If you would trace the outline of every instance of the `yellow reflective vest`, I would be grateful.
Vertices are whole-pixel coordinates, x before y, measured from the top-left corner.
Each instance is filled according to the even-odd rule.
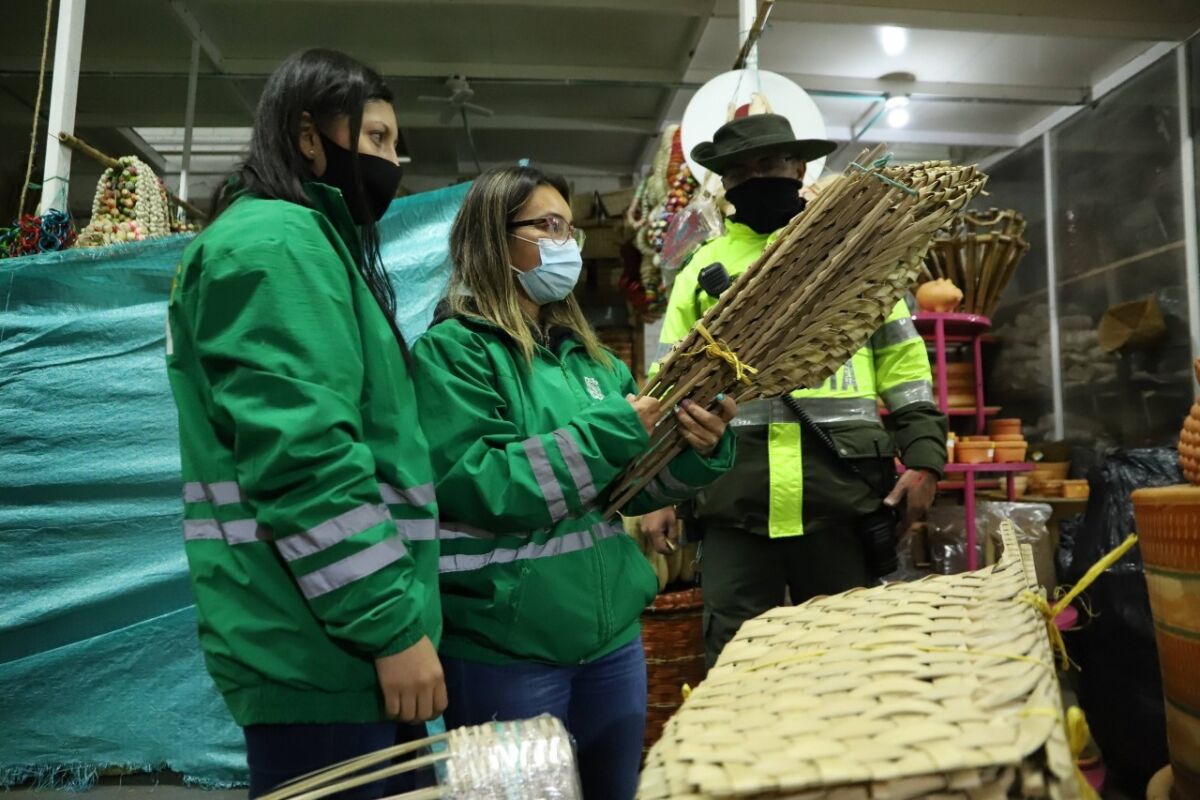
[[[929,360],[924,341],[915,329],[907,300],[899,302],[882,326],[836,373],[818,387],[796,390],[793,395],[816,423],[832,436],[841,457],[873,457],[878,460],[898,455],[907,467],[928,470],[941,476],[946,460],[946,421],[934,404]],[[805,528],[805,481],[845,480],[845,475],[806,472],[802,455],[800,422],[779,398],[749,402],[742,406],[734,423],[740,435],[764,428],[770,487],[745,489],[760,492],[768,534],[773,537],[803,535]],[[726,233],[701,247],[677,276],[671,292],[660,339],[658,358],[662,358],[717,301],[698,286],[699,271],[719,261],[735,279],[760,255],[776,234],[761,234],[738,222],[726,221]],[[732,472],[737,473],[743,460],[756,459],[755,447],[739,447],[738,463]],[[878,409],[880,399],[890,413],[886,430]],[[747,473],[760,471],[746,465]]]

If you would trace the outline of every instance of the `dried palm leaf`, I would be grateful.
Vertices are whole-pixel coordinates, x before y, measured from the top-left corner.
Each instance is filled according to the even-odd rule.
[[[742,402],[818,386],[864,345],[916,279],[934,233],[948,225],[981,189],[987,178],[974,167],[932,162],[902,166],[890,166],[881,146],[855,162],[782,231],[773,244],[751,265],[662,363],[662,368],[642,393],[662,400],[664,411],[655,429],[650,450],[618,479],[610,496],[610,514],[625,504],[683,449],[671,408],[685,398],[714,409],[716,394],[724,393]]]

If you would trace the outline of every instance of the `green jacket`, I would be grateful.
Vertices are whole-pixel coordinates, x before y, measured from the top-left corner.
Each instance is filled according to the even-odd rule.
[[[170,296],[166,364],[178,410],[184,489],[184,538],[206,664],[238,724],[363,722],[385,720],[373,659],[405,650],[427,634],[436,644],[441,631],[437,584],[437,515],[427,444],[419,428],[411,379],[393,331],[356,268],[359,237],[339,192],[311,183],[307,190],[316,208],[246,196],[239,199],[185,250]]]
[[[495,664],[523,660],[565,665],[590,662],[633,640],[640,632],[639,617],[657,593],[657,580],[645,557],[619,523],[602,519],[606,489],[628,463],[645,450],[649,439],[625,395],[637,390],[627,367],[614,357],[611,367],[595,362],[575,337],[556,330],[548,346],[538,346],[531,366],[504,332],[477,318],[457,318],[438,322],[414,344],[413,355],[422,425],[429,440],[442,519],[440,571],[445,627],[442,654]],[[684,500],[732,466],[735,446],[730,429],[709,460],[688,449],[623,511],[639,514]]]
[[[796,416],[779,398],[743,404],[733,424],[739,427],[738,466],[699,497],[695,510],[702,522],[781,537],[827,528],[844,528],[848,520],[876,511],[894,476],[892,458],[897,455],[907,467],[926,469],[940,476],[946,463],[946,419],[933,402],[930,367],[925,343],[914,327],[908,305],[904,300],[893,309],[882,328],[821,386],[794,391],[793,396],[834,442],[841,460],[852,460],[870,480],[870,486],[831,457],[822,443],[807,441]],[[735,279],[751,265],[777,233],[760,235],[742,223],[727,221],[725,234],[703,245],[679,273],[672,288],[660,340],[660,359],[717,302],[697,284],[700,270],[719,261]],[[876,408],[881,399],[889,412],[886,427]]]

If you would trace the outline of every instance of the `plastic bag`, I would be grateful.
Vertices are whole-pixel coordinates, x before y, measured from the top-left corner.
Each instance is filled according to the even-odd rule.
[[[1079,629],[1065,633],[1068,651],[1081,669],[1078,680],[1079,702],[1086,713],[1093,736],[1103,753],[1112,783],[1137,797],[1143,792],[1150,776],[1168,762],[1162,690],[1152,618],[1139,548],[1135,548],[1093,584],[1084,595],[1095,618],[1084,621]],[[1063,583],[1074,583],[1102,556],[1120,544],[1135,528],[1131,494],[1134,489],[1182,483],[1176,450],[1169,448],[1116,451],[1089,475],[1091,494],[1084,517],[1063,526],[1058,562]]]
[[[676,275],[690,256],[706,242],[724,233],[724,224],[721,214],[710,197],[699,197],[673,216],[665,234],[660,259],[660,267],[665,290],[669,289]]]
[[[984,565],[987,552],[987,541],[990,536],[998,554],[1000,524],[1007,519],[1013,523],[1019,543],[1031,545],[1034,551],[1039,581],[1051,591],[1053,580],[1053,558],[1048,546],[1048,532],[1047,525],[1052,509],[1046,504],[995,502],[979,502],[975,511],[977,564]],[[935,506],[928,515],[928,538],[934,573],[953,574],[966,571],[968,561],[964,509],[957,506]]]

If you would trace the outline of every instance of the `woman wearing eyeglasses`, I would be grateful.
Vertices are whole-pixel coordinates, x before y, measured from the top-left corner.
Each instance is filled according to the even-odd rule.
[[[648,444],[648,432],[659,412],[657,400],[634,397],[635,383],[626,366],[602,348],[571,293],[581,271],[582,232],[573,228],[565,183],[526,166],[490,170],[473,182],[451,232],[452,276],[449,299],[431,330],[416,343],[413,350],[421,425],[429,439],[442,524],[440,571],[445,625],[441,651],[450,704],[445,716],[450,727],[551,714],[563,720],[576,740],[585,797],[601,800],[632,798],[636,788],[645,718],[646,674],[638,618],[657,591],[655,576],[633,540],[602,514],[609,484]],[[725,425],[736,411],[732,400],[724,398],[714,414],[688,401],[676,413],[690,448],[624,510],[639,514],[684,499],[725,472],[733,464],[734,442]]]

